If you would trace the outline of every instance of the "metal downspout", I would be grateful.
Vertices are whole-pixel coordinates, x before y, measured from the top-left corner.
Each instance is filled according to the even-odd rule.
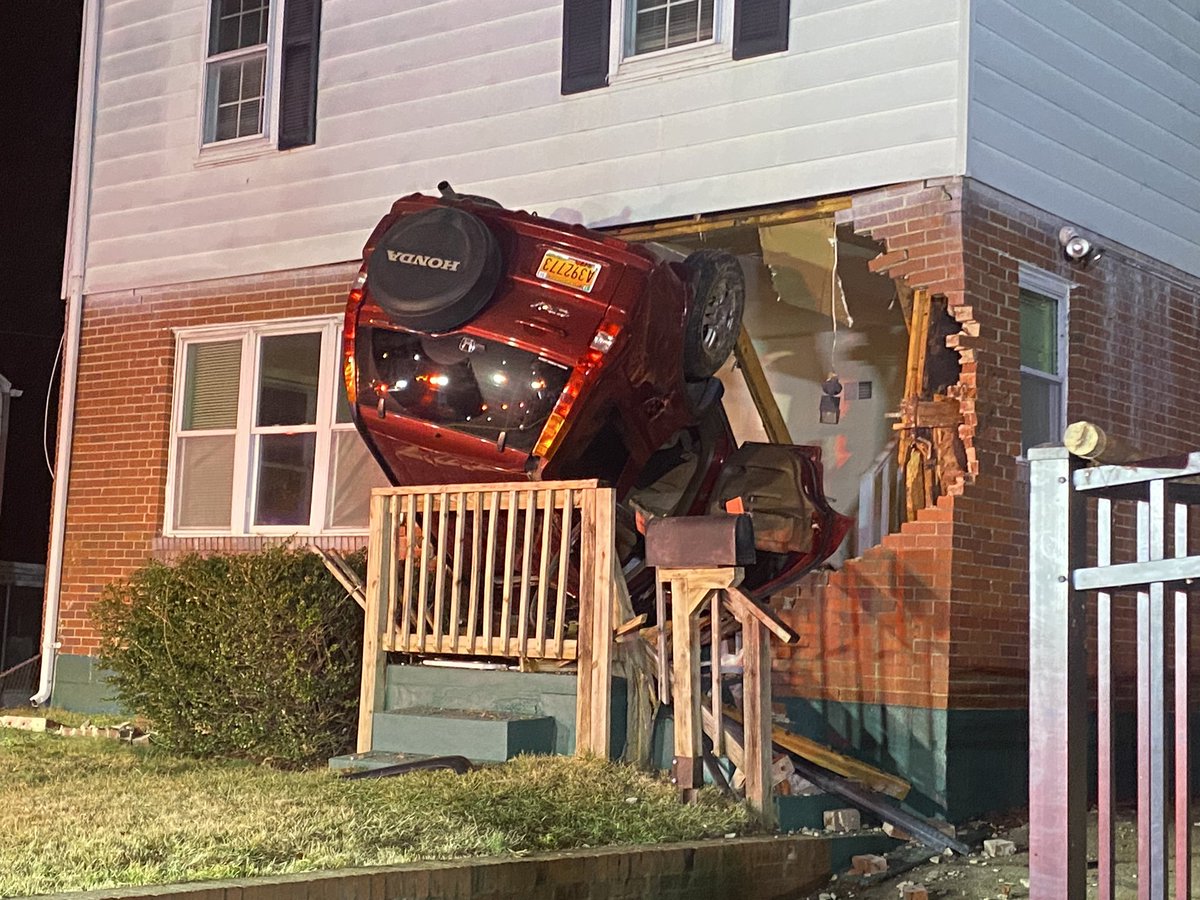
[[[29,701],[36,707],[51,700],[59,643],[57,634],[65,537],[67,500],[73,437],[74,414],[84,292],[84,281],[94,153],[93,144],[100,30],[99,0],[84,0],[71,196],[62,293],[67,302],[59,419],[56,447],[50,541],[46,570],[46,583],[43,613],[40,678],[38,691]]]

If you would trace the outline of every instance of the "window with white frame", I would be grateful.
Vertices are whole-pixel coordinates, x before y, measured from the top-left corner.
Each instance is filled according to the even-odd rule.
[[[317,68],[321,0],[209,0],[205,60],[202,145],[209,146],[252,141],[275,143],[280,150],[315,143]]]
[[[264,134],[269,47],[268,40],[272,30],[270,0],[211,0],[207,61],[205,127],[205,142],[215,142]]]
[[[561,94],[568,95],[604,88],[622,81],[634,81],[783,52],[788,49],[792,0],[563,0]]]
[[[1060,441],[1066,422],[1067,313],[1070,283],[1049,273],[1021,266],[1019,285],[1020,325],[1020,363],[1022,426],[1021,444],[1022,456],[1032,446]]]
[[[170,481],[166,528],[168,533],[292,533],[366,529],[370,489],[387,482],[355,430],[341,383],[338,321],[323,319],[180,332],[177,341],[177,368]]]
[[[625,0],[625,57],[631,57],[687,45],[711,41],[714,37],[714,21],[716,0]]]

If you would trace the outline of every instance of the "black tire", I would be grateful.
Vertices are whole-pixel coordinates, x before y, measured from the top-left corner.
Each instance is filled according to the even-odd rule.
[[[715,374],[730,356],[739,335],[745,303],[745,278],[739,262],[733,255],[723,251],[701,250],[690,254],[683,263],[689,274],[690,300],[685,326],[683,364],[685,377],[690,380],[705,379]]]
[[[435,333],[449,331],[465,323],[479,313],[493,296],[502,272],[502,257],[496,238],[480,219],[460,209],[449,207],[437,207],[402,217],[386,231],[368,262],[368,288],[372,297],[396,324],[418,332]]]

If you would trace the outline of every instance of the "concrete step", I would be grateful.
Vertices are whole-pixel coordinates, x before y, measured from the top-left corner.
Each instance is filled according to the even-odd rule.
[[[459,755],[478,762],[499,762],[521,754],[552,754],[555,750],[555,721],[552,717],[500,711],[417,706],[375,713],[373,727],[375,750],[401,754],[430,756]]]

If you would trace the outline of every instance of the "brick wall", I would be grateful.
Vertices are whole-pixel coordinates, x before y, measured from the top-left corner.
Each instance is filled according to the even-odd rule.
[[[1090,419],[1154,455],[1200,447],[1200,281],[1134,252],[1098,239],[1106,256],[1086,269],[1066,262],[1056,235],[1066,222],[970,180],[964,190],[963,212],[966,289],[982,334],[976,343],[979,424],[975,438],[980,476],[955,506],[951,663],[952,694],[959,706],[1011,706],[1025,703],[1028,659],[1028,508],[1027,475],[1015,460],[1020,452],[1020,415],[1018,261],[1073,281],[1069,304],[1068,420]],[[1134,639],[1131,600],[1119,603],[1116,626],[1117,666],[1128,674],[1134,670]],[[1128,688],[1131,679],[1117,679]]]
[[[960,402],[967,475],[932,509],[835,573],[818,573],[775,601],[802,639],[776,661],[776,685],[781,694],[851,702],[977,708],[1021,706],[1025,702],[1028,659],[1027,476],[1018,462],[1021,438],[1018,265],[1021,261],[1074,282],[1069,303],[1068,419],[1092,419],[1153,453],[1200,448],[1200,282],[1124,248],[1108,245],[1103,259],[1085,270],[1064,260],[1057,236],[1063,221],[970,180],[938,179],[859,194],[838,219],[884,244],[885,252],[871,267],[943,297],[962,331],[947,338],[961,360],[961,378],[948,392]],[[1134,658],[1131,603],[1118,607],[1118,665],[1131,672]]]
[[[828,699],[849,703],[908,705],[944,709],[948,701],[954,497],[948,494],[878,546],[847,562],[839,571],[814,573],[774,602],[802,638],[795,646],[782,650],[775,662],[776,690],[782,695]],[[870,268],[947,299],[948,312],[974,330],[973,310],[965,301],[961,246],[963,185],[956,179],[936,179],[856,194],[850,208],[837,214],[837,222],[884,243],[885,251]],[[969,423],[974,423],[975,352],[965,345],[959,349],[963,377],[954,392]],[[960,430],[968,462],[968,479],[977,471],[971,424]],[[964,484],[957,484],[952,493],[962,493]]]
[[[92,654],[99,645],[90,620],[90,606],[106,583],[127,576],[153,556],[168,559],[190,551],[246,550],[262,546],[262,538],[213,538],[175,539],[162,537],[174,369],[175,329],[218,323],[253,322],[341,312],[357,266],[346,264],[290,272],[200,283],[189,286],[88,296],[85,300],[63,569],[59,636],[65,653]],[[333,545],[344,547],[366,542],[341,537]]]

